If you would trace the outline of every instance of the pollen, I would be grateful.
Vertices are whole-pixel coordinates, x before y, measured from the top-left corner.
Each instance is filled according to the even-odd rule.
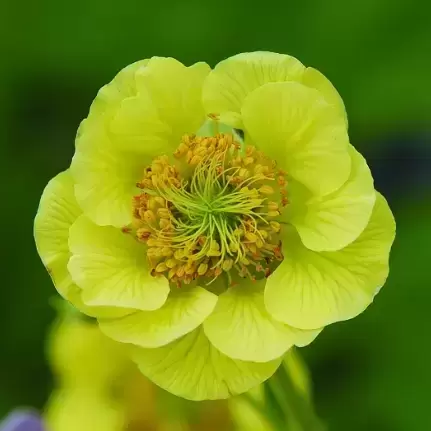
[[[198,137],[194,135],[185,135],[170,158],[166,155],[158,157],[144,170],[143,178],[136,185],[142,191],[133,198],[133,225],[122,231],[134,233],[136,239],[146,245],[146,253],[153,277],[164,276],[178,286],[196,281],[208,284],[223,275],[233,287],[235,277],[246,277],[252,280],[268,276],[282,258],[280,238],[281,225],[278,219],[287,203],[287,173],[277,169],[277,164],[252,146],[245,147],[230,134],[219,134],[211,137]]]

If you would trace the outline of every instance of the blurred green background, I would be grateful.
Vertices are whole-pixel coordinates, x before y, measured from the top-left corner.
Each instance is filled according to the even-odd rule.
[[[429,270],[431,254],[431,50],[430,3],[425,0],[372,0],[352,1],[336,0],[207,2],[200,1],[116,2],[97,0],[18,2],[7,1],[1,5],[2,25],[0,31],[4,51],[0,73],[0,191],[3,203],[0,213],[1,238],[0,387],[0,417],[13,407],[19,405],[43,406],[51,388],[51,377],[44,355],[44,338],[55,313],[48,300],[55,291],[37,255],[32,236],[32,224],[42,190],[50,178],[68,167],[74,150],[74,136],[79,123],[86,115],[97,90],[127,64],[153,55],[172,56],[187,64],[204,59],[212,66],[225,57],[244,51],[268,50],[292,54],[305,64],[317,68],[329,77],[344,98],[349,116],[351,142],[366,155],[375,177],[376,187],[386,195],[397,219],[398,235],[393,249],[390,279],[372,306],[357,319],[327,328],[313,344],[302,351],[312,371],[317,411],[333,431],[410,431],[431,429],[429,409],[431,386],[431,276]]]

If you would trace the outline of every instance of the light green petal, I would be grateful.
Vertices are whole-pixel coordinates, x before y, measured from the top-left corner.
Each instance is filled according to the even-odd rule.
[[[80,216],[70,229],[69,246],[73,255],[69,261],[68,268],[76,284],[83,290],[82,297],[85,304],[93,306],[102,306],[123,307],[144,310],[154,310],[160,308],[165,302],[169,292],[168,281],[163,277],[151,277],[146,258],[145,247],[136,241],[132,236],[112,227],[101,227],[94,224],[85,216]]]
[[[169,145],[171,137],[171,126],[165,122],[160,118],[156,104],[151,98],[147,91],[142,90],[138,95],[124,99],[121,103],[118,110],[107,127],[111,146],[118,151],[131,152],[142,159],[142,164],[165,152],[171,151],[174,147]]]
[[[142,177],[144,170],[155,156],[173,152],[183,134],[196,132],[204,121],[205,115],[201,100],[202,83],[210,68],[203,63],[198,63],[188,68],[175,60],[163,58],[154,58],[127,67],[115,77],[113,81],[101,90],[92,105],[88,118],[81,123],[76,140],[76,151],[72,164],[72,171],[76,185],[76,197],[86,216],[98,225],[110,225],[121,227],[130,223],[132,218],[131,199],[137,192],[135,185]]]
[[[308,87],[313,88],[319,91],[324,97],[326,102],[334,106],[338,112],[340,116],[344,117],[347,125],[347,114],[345,108],[344,103],[341,97],[338,92],[333,85],[322,73],[315,69],[311,67],[307,67],[304,72],[302,76],[301,83]]]
[[[191,400],[222,399],[245,392],[261,383],[272,375],[281,363],[280,359],[264,363],[257,363],[234,360],[224,355],[212,346],[200,327],[194,331],[172,343],[156,349],[136,349],[134,359],[143,374],[159,386],[175,395]]]
[[[259,148],[264,149],[265,154],[277,161],[280,167],[286,170],[289,175],[307,187],[313,194],[322,195],[328,194],[339,188],[348,178],[350,171],[350,156],[348,152],[349,141],[346,126],[343,118],[334,107],[326,102],[318,91],[294,82],[272,83],[263,85],[250,94],[244,102],[242,113],[246,133],[250,134],[252,140]]]
[[[126,98],[135,96],[137,93],[135,75],[141,69],[145,68],[149,60],[145,59],[133,63],[120,70],[112,81],[102,87],[98,92],[90,108],[89,118],[93,120],[100,120],[103,116],[106,121],[117,111],[120,102]]]
[[[203,98],[206,112],[220,115],[220,121],[233,127],[242,129],[241,111],[244,100],[252,91],[264,84],[271,82],[299,81],[305,69],[301,62],[292,56],[268,52],[252,52],[239,54],[229,58],[219,63],[209,75],[204,85]]]
[[[95,146],[77,147],[71,166],[71,170],[76,183],[75,188],[76,197],[86,216],[98,225],[110,225],[121,227],[129,224],[132,220],[132,196],[138,193],[136,182],[142,178],[145,165],[149,162],[148,158],[140,157],[134,152],[121,152],[112,148],[105,133],[101,131],[93,132]]]
[[[69,249],[68,240],[70,227],[81,214],[81,210],[76,201],[74,194],[74,185],[71,173],[67,170],[57,176],[49,182],[43,193],[35,220],[34,232],[37,248],[43,262],[50,274],[56,288],[60,295],[70,302],[80,311],[90,316],[118,317],[126,315],[129,311],[125,309],[105,307],[89,307],[82,302],[81,295],[81,289],[74,283],[68,270],[67,265],[71,255]]]
[[[88,316],[96,318],[119,318],[135,312],[135,310],[130,308],[117,307],[101,306],[90,306],[84,303],[82,297],[83,292],[74,282],[71,287],[69,295],[67,299],[74,307],[82,313]],[[66,262],[66,268],[68,263]]]
[[[146,70],[150,60],[142,60],[126,67],[118,73],[110,83],[101,88],[91,106],[88,117],[82,122],[79,128],[76,140],[76,147],[83,150],[96,146],[103,147],[110,146],[119,151],[134,151],[154,158],[162,142],[166,146],[169,137],[170,127],[160,119],[157,106],[151,98],[146,89],[138,88],[137,77]]]
[[[68,244],[69,228],[81,213],[80,209],[76,202],[73,190],[73,181],[69,171],[66,171],[59,174],[48,183],[43,193],[35,220],[34,229],[34,233],[37,249],[44,264],[51,276],[55,286],[58,291],[64,298],[69,299],[70,294],[73,289],[73,282],[67,270],[67,263],[70,256]]]
[[[232,358],[246,361],[265,362],[272,360],[281,356],[295,344],[305,345],[310,343],[320,331],[306,331],[298,330],[273,319],[265,309],[263,292],[264,292],[265,281],[260,281],[253,284],[243,285],[229,289],[220,296],[214,311],[204,322],[204,331],[211,343],[224,354]]]
[[[284,261],[268,279],[265,292],[265,305],[275,319],[298,328],[309,329],[322,327],[335,322],[350,319],[362,312],[371,302],[387,278],[389,270],[389,252],[395,236],[395,223],[391,212],[384,198],[379,193],[368,225],[358,238],[344,249],[332,252],[314,252],[304,247],[299,238],[294,232],[283,244]]]
[[[350,152],[352,160],[352,169],[348,181],[339,189],[329,195],[321,196],[312,196],[301,202],[296,202],[294,198],[290,199],[293,216],[289,221],[296,227],[303,243],[306,247],[315,251],[334,251],[343,248],[356,239],[365,228],[371,216],[376,196],[372,176],[365,159],[350,145]]]
[[[205,62],[200,62],[188,67],[173,58],[152,57],[148,63],[148,67],[141,69],[137,76],[138,88],[140,92],[146,92],[158,110],[158,114],[162,121],[170,127],[171,131],[170,139],[176,147],[179,143],[181,136],[187,133],[195,133],[205,121],[205,113],[202,102],[202,87],[205,79],[210,71],[210,67]]]
[[[170,294],[166,302],[160,309],[153,311],[140,311],[121,319],[99,320],[100,329],[107,335],[115,340],[126,343],[130,343],[149,348],[159,347],[167,344],[197,328],[212,312],[217,302],[217,296],[200,287],[174,289]]]

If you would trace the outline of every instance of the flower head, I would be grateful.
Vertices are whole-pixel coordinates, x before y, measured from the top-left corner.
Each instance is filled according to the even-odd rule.
[[[97,318],[102,331],[116,341],[134,345],[133,357],[143,373],[166,390],[190,399],[222,398],[246,391],[269,377],[278,367],[286,350],[310,343],[325,325],[354,317],[368,306],[387,277],[389,253],[396,227],[385,199],[374,190],[372,176],[362,156],[349,144],[346,113],[341,98],[328,80],[315,70],[286,55],[259,52],[238,55],[219,63],[212,72],[204,62],[187,67],[171,58],[151,58],[128,66],[100,91],[78,132],[71,169],[51,180],[43,194],[35,224],[36,244],[60,294],[83,312]]]

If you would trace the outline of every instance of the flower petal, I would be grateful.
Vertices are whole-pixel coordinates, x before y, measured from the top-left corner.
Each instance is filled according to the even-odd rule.
[[[119,318],[127,315],[133,313],[135,309],[120,307],[112,306],[114,307],[106,306],[92,306],[88,305],[83,302],[82,295],[83,291],[73,282],[70,293],[67,299],[74,307],[82,313],[88,316],[95,318]]]
[[[320,195],[328,194],[339,188],[348,178],[350,171],[350,156],[348,150],[349,141],[344,119],[333,106],[326,103],[322,96],[318,91],[294,82],[272,83],[263,85],[250,94],[244,102],[242,113],[246,133],[250,134],[252,141],[260,148],[265,149],[265,154],[277,161],[282,169],[286,170],[290,176],[304,185],[315,194]]]
[[[132,196],[137,194],[136,182],[141,178],[144,169],[149,160],[143,156],[139,157],[135,152],[123,152],[113,149],[110,145],[103,131],[94,132],[94,146],[88,146],[84,149],[77,147],[71,166],[71,170],[76,183],[75,188],[76,198],[87,217],[99,225],[110,225],[121,227],[129,224],[132,220]]]
[[[158,109],[159,116],[165,124],[169,125],[171,129],[171,138],[177,146],[182,135],[186,133],[195,133],[204,122],[206,117],[202,102],[202,87],[205,79],[210,71],[210,67],[205,62],[200,62],[188,67],[173,58],[152,57],[148,63],[148,67],[140,71],[137,77],[139,92],[147,91],[154,104]]]
[[[119,71],[112,81],[102,87],[98,92],[96,97],[91,105],[89,115],[90,122],[92,121],[99,122],[103,118],[105,121],[112,117],[118,109],[120,103],[126,98],[135,96],[137,93],[135,75],[141,69],[145,68],[148,63],[149,59],[144,59],[131,64]]]
[[[296,58],[287,55],[269,52],[252,52],[239,54],[229,58],[219,63],[209,75],[204,85],[203,95],[204,105],[207,113],[218,114],[221,122],[236,128],[242,128],[241,111],[244,100],[252,91],[264,84],[271,82],[296,81],[300,80],[305,68]]]
[[[391,212],[384,198],[379,193],[368,225],[358,238],[344,249],[333,252],[314,252],[304,247],[296,233],[292,232],[291,236],[284,241],[284,260],[272,275],[268,278],[265,293],[265,304],[268,310],[275,319],[298,328],[309,329],[322,327],[335,322],[350,319],[362,312],[371,302],[387,278],[389,270],[389,252],[395,236],[395,223]]]
[[[252,284],[230,288],[220,296],[214,311],[205,321],[203,326],[206,335],[212,344],[224,354],[234,359],[258,362],[266,362],[280,357],[295,344],[308,345],[318,334],[321,330],[309,331],[298,330],[273,319],[265,309],[263,291],[266,282],[262,280]]]
[[[307,67],[304,72],[301,79],[301,83],[308,87],[313,88],[319,91],[323,96],[326,102],[334,106],[338,112],[340,116],[344,117],[346,123],[347,125],[347,115],[344,103],[341,97],[336,89],[333,85],[322,73],[315,69],[311,67]]]
[[[159,386],[175,395],[192,400],[221,399],[245,392],[261,383],[272,375],[281,363],[281,359],[263,363],[246,362],[231,359],[215,349],[206,337],[201,327],[168,345],[154,349],[136,349],[135,353],[133,358],[143,374]]]
[[[111,83],[101,89],[92,105],[88,118],[81,123],[76,140],[76,152],[72,162],[72,171],[76,185],[76,197],[85,214],[96,224],[120,227],[131,223],[131,198],[136,192],[135,184],[141,177],[145,168],[154,157],[174,150],[183,134],[196,132],[206,119],[201,100],[202,83],[210,68],[203,63],[198,63],[188,68],[175,60],[163,58],[154,58],[127,67],[117,75]]]
[[[321,196],[312,196],[297,204],[294,199],[290,199],[293,217],[289,221],[296,227],[303,243],[306,247],[315,251],[333,251],[338,250],[346,246],[356,239],[365,228],[371,216],[376,196],[372,176],[365,159],[350,145],[350,152],[352,160],[352,168],[349,179],[342,187],[329,195]],[[296,206],[301,208],[294,208]]]
[[[84,304],[81,298],[82,291],[73,281],[67,267],[68,262],[71,256],[68,243],[69,235],[69,230],[72,225],[81,214],[81,210],[76,201],[74,194],[74,183],[69,170],[59,174],[49,182],[43,193],[35,220],[34,232],[37,248],[42,260],[48,271],[58,292],[64,298],[70,302],[80,311],[92,317],[116,317],[123,316],[129,313],[128,309],[105,307],[91,307]]]
[[[68,244],[69,229],[81,213],[81,210],[76,202],[73,190],[73,180],[68,170],[59,174],[50,181],[43,192],[35,220],[34,229],[34,234],[38,252],[53,281],[55,286],[58,291],[64,298],[68,299],[73,288],[73,282],[67,269],[67,263],[70,256]]]
[[[149,348],[159,347],[167,344],[197,328],[212,312],[217,302],[217,296],[200,287],[172,290],[166,302],[160,309],[153,311],[140,311],[121,319],[99,320],[100,329],[107,335],[115,340],[126,343],[130,343]]]
[[[141,179],[144,170],[154,157],[161,154],[167,147],[167,138],[169,130],[159,119],[155,106],[143,96],[127,97],[122,101],[115,100],[116,110],[110,108],[109,123],[106,115],[100,114],[101,109],[91,109],[89,117],[81,123],[76,140],[76,149],[71,166],[71,171],[74,177],[76,198],[84,213],[96,224],[120,227],[130,224],[132,220],[132,197],[137,193],[136,182]]]
[[[68,268],[76,284],[83,290],[82,297],[85,304],[93,306],[101,306],[124,307],[142,310],[154,310],[160,308],[165,302],[169,292],[169,284],[165,277],[151,277],[146,258],[145,248],[131,236],[114,227],[101,227],[94,224],[86,216],[81,216],[70,229],[69,246],[73,255],[69,261]]]

